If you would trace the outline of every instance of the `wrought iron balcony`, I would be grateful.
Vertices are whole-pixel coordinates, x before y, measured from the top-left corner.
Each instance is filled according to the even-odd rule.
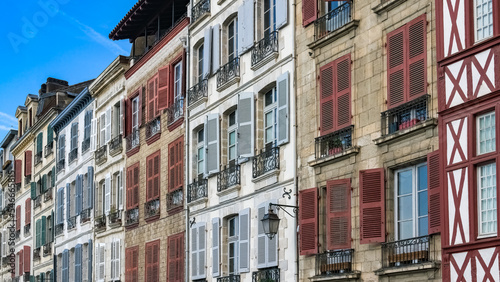
[[[158,116],[146,124],[146,140],[156,135],[157,134],[161,133],[161,116]]]
[[[54,188],[51,187],[49,188],[48,188],[44,194],[44,202],[46,202],[53,199],[52,193],[52,189]],[[54,177],[56,176],[51,176]]]
[[[316,159],[324,158],[338,154],[352,148],[352,135],[354,126],[352,125],[326,135],[315,138],[315,155]]]
[[[77,147],[73,149],[72,149],[69,154],[69,163],[70,163],[75,160],[78,156],[78,147]]]
[[[26,224],[24,227],[24,234],[25,236],[30,234],[30,232],[31,224]]]
[[[57,172],[59,172],[63,170],[64,170],[65,166],[65,159],[63,159],[65,158],[61,159],[58,161],[56,166]]]
[[[36,154],[34,156],[34,165],[36,166],[42,162],[42,151],[38,151],[40,152],[36,152]]]
[[[109,143],[109,151],[110,155],[115,155],[122,152],[122,135],[120,134],[112,139]]]
[[[45,147],[45,157],[46,157],[53,153],[53,142],[48,143]]]
[[[261,150],[261,153],[253,158],[252,162],[253,172],[253,178],[258,177],[268,172],[279,168],[279,162],[280,158],[279,153],[279,147],[274,147],[270,148]]]
[[[192,23],[196,22],[199,19],[204,15],[208,13],[210,13],[210,1],[208,0],[202,0],[197,2],[197,4],[193,6],[191,13],[191,17]]]
[[[268,62],[267,58],[272,57],[273,54],[278,54],[278,33],[279,32],[275,31],[265,35],[264,38],[259,41],[252,47],[251,52],[251,64],[252,68],[262,65],[259,63],[266,63]]]
[[[168,125],[170,125],[184,116],[184,98],[182,97],[174,100],[174,103],[167,108],[167,121]]]
[[[82,142],[82,153],[86,152],[90,147],[90,138],[88,138],[83,141]]]
[[[96,216],[94,225],[96,232],[101,231],[105,229],[106,229],[106,217],[105,215],[101,215],[97,217]]]
[[[328,276],[337,274],[348,273],[352,272],[352,258],[354,250],[352,249],[345,249],[347,250],[329,251],[322,253],[316,255],[316,276]]]
[[[58,224],[55,227],[55,235],[57,236],[63,233],[64,231],[64,224],[62,223]]]
[[[76,220],[77,216],[74,216],[70,217],[67,221],[68,223],[67,230],[70,230],[76,227]]]
[[[41,254],[41,248],[35,248],[37,249],[33,249],[33,259],[35,260],[39,260],[41,257],[40,252]]]
[[[217,282],[240,282],[240,275],[228,275],[230,276],[221,277],[217,278]]]
[[[408,265],[421,263],[430,261],[430,236],[424,236],[402,240],[392,242],[382,243],[382,268],[393,267],[398,267]]]
[[[88,208],[83,210],[80,212],[80,223],[84,223],[90,221],[91,215],[91,210],[92,209]]]
[[[42,199],[41,195],[39,196],[38,197],[34,199],[34,208],[42,207],[41,206],[41,197]]]
[[[119,210],[112,212],[108,215],[109,219],[109,225],[112,226],[118,226],[122,224],[122,212]]]
[[[183,189],[182,187],[178,189],[167,194],[167,211],[169,211],[176,208],[184,206],[183,205]]]
[[[237,165],[230,165],[225,167],[225,169],[220,172],[217,176],[217,191],[220,192],[225,190],[233,186],[240,184],[240,165],[236,164]]]
[[[429,115],[428,110],[430,95],[427,94],[401,105],[381,113],[381,124],[382,136],[392,134],[405,129],[409,128],[427,120],[430,119]]]
[[[203,99],[208,97],[208,79],[204,79],[199,82],[199,83],[192,87],[188,90],[188,106],[195,104],[199,101]]]
[[[235,58],[219,68],[216,75],[217,87],[218,91],[223,89],[231,83],[234,79],[238,79],[240,75],[240,62],[239,57]]]
[[[98,148],[95,152],[95,161],[97,164],[101,164],[105,162],[107,159],[107,145],[105,144]]]
[[[126,150],[127,152],[139,146],[140,138],[140,133],[139,129],[136,129],[132,131],[132,133],[128,136],[126,138]]]
[[[188,203],[195,201],[199,199],[204,198],[208,196],[208,180],[206,179],[199,179],[198,181],[194,180],[193,183],[192,183],[188,185],[187,198]]]
[[[43,247],[43,255],[44,257],[48,256],[52,254],[52,244],[53,243],[50,242],[46,243]]]
[[[352,1],[347,1],[347,2],[338,7],[321,17],[316,20],[314,24],[315,28],[315,39],[318,40],[325,37],[330,33],[334,31],[339,29],[348,23],[352,21],[352,12],[351,14]]]
[[[145,219],[147,219],[161,215],[160,214],[160,201],[159,199],[155,199],[149,201],[144,204],[145,214]]]
[[[280,269],[278,268],[268,268],[270,269],[265,269],[253,272],[252,275],[252,282],[264,282],[262,281],[269,282],[279,282],[280,280]]]
[[[126,215],[125,222],[126,226],[132,225],[138,223],[139,221],[139,208],[137,207],[126,211]]]

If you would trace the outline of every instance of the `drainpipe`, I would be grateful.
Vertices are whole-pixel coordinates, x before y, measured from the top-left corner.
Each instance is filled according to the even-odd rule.
[[[188,108],[187,101],[184,102],[186,107],[185,130],[184,141],[185,139],[185,148],[184,153],[185,160],[184,164],[186,164],[184,170],[185,170],[184,177],[185,177],[184,184],[186,195],[184,200],[186,204],[185,215],[186,213],[186,218],[185,222],[186,226],[185,237],[186,238],[184,248],[185,246],[185,282],[189,282],[189,260],[190,256],[189,253],[190,231],[189,216],[190,218],[189,208],[187,204],[187,191],[189,176],[189,159],[190,154],[189,145],[189,112]],[[185,61],[186,69],[186,87],[185,100],[189,100],[188,99],[187,94],[189,87],[190,83],[187,83],[191,80],[190,73],[190,29],[188,28],[186,43],[186,63]],[[188,15],[192,10],[192,1],[189,2],[188,9]]]
[[[294,172],[294,184],[296,204],[297,208],[299,206],[298,195],[298,178],[297,174],[298,170],[297,165],[298,165],[297,158],[297,118],[298,114],[297,109],[297,90],[296,83],[297,79],[296,70],[296,62],[297,58],[296,51],[296,34],[295,30],[296,24],[296,1],[294,0],[292,3],[293,8],[291,13],[292,21],[291,19],[292,27],[292,59],[293,77],[292,81],[293,85],[294,109],[295,113],[293,122],[292,139],[294,142],[294,166],[293,164]],[[298,243],[298,234],[297,232],[299,227],[298,223],[298,219],[299,213],[294,218],[295,222],[294,239],[296,248],[295,253],[296,251],[296,281],[300,282],[299,246]],[[300,213],[300,206],[298,211]]]

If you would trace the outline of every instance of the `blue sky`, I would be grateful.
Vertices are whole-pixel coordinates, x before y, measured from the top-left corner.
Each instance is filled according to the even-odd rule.
[[[102,1],[90,0],[86,1],[68,0],[26,0],[24,1],[10,1],[3,10],[0,28],[0,50],[3,62],[0,71],[0,141],[10,128],[17,127],[17,120],[14,116],[17,105],[23,105],[28,93],[37,94],[41,84],[45,82],[47,77],[52,77],[67,80],[71,85],[97,77],[118,55],[129,55],[131,46],[128,40],[113,41],[108,38],[108,34],[133,6],[138,0],[110,0]]]

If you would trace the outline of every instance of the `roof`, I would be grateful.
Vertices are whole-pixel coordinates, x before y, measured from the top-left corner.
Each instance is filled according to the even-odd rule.
[[[2,148],[6,148],[7,146],[11,141],[11,140],[17,136],[18,131],[14,129],[10,129],[0,144],[1,149]]]
[[[59,103],[59,105],[56,105],[56,100],[57,100],[55,96],[56,92],[47,92],[49,93],[44,93],[40,95],[39,104],[37,110],[37,116],[42,116],[46,113],[52,108],[58,106],[64,107],[67,105]],[[65,93],[68,97],[74,98],[79,95],[77,93],[81,92],[86,87],[91,84],[95,80],[90,80],[58,89],[57,92],[61,92]]]
[[[76,98],[71,101],[71,102],[50,124],[56,134],[56,135],[68,124],[81,112],[93,101],[87,86]]]

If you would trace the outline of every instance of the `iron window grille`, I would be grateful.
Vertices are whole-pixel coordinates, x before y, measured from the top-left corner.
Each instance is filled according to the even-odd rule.
[[[157,134],[161,133],[161,120],[160,116],[157,116],[157,117],[150,121],[146,126],[146,140],[156,135]]]
[[[335,155],[343,152],[351,148],[352,148],[352,137],[354,126],[352,125],[326,135],[315,138],[315,153],[316,159],[319,159]]]
[[[106,217],[105,215],[101,215],[95,218],[95,227],[96,231],[101,230],[106,228]]]
[[[240,282],[240,275],[228,275],[230,276],[221,277],[217,278],[217,282]]]
[[[274,31],[265,35],[264,38],[259,41],[252,47],[251,54],[251,66],[254,67],[268,57],[273,54],[277,54],[279,49],[278,46],[278,31]]]
[[[78,156],[78,148],[75,148],[71,150],[69,154],[69,163],[73,162]]]
[[[417,264],[430,261],[430,235],[418,237],[402,240],[392,242],[382,243],[382,257],[383,255],[382,265],[384,268],[393,267],[399,267],[407,265]]]
[[[188,106],[190,106],[196,103],[202,99],[208,97],[208,79],[204,79],[188,90]]]
[[[107,145],[102,145],[102,146],[98,148],[95,152],[95,159],[96,163],[100,164],[101,163],[105,162],[107,159]]]
[[[184,98],[182,97],[180,98],[175,100],[173,104],[167,109],[167,121],[168,125],[170,125],[184,116]]]
[[[126,219],[125,217],[126,224],[127,226],[135,224],[139,222],[139,208],[137,207],[126,211]]]
[[[182,187],[178,189],[167,194],[167,211],[174,209],[178,207],[182,207],[183,205],[183,189]]]
[[[86,152],[90,147],[90,138],[88,138],[83,141],[82,142],[82,153]]]
[[[353,249],[345,249],[347,250],[327,251],[316,255],[316,275],[321,276],[328,276],[338,274],[349,273],[353,272],[352,269],[352,259],[354,251]]]
[[[240,165],[238,164],[232,164],[234,165],[229,165],[217,175],[217,191],[220,192],[225,190],[233,186],[241,184],[240,183]]]
[[[216,75],[217,87],[218,90],[231,81],[231,80],[240,76],[240,62],[239,57],[235,58],[219,68]]]
[[[210,13],[210,1],[208,0],[202,0],[197,3],[197,4],[193,6],[191,13],[191,15],[192,23],[196,22],[199,19],[205,14],[208,13]]]
[[[317,19],[314,23],[315,29],[315,39],[318,40],[323,38],[332,32],[339,29],[345,25],[352,21],[352,1],[347,1],[347,2],[336,8],[330,11],[321,17]]]
[[[252,161],[253,173],[253,178],[258,177],[266,173],[274,170],[279,169],[279,160],[280,158],[279,147],[271,147],[273,148],[262,149],[260,154],[254,157]]]
[[[410,101],[406,103],[381,113],[381,124],[382,136],[389,135],[416,125],[429,119],[429,114],[428,112],[430,96],[431,95],[427,94],[420,97]]]
[[[194,180],[193,183],[192,183],[188,185],[187,198],[188,203],[208,196],[208,180],[206,179],[201,179],[197,180]]]
[[[278,268],[267,268],[269,269],[264,269],[256,271],[252,273],[252,282],[263,282],[261,281],[270,282],[279,282],[280,280],[280,269]]]
[[[110,154],[120,153],[122,150],[122,135],[120,134],[112,139],[109,143],[109,150]]]
[[[160,201],[159,199],[155,199],[149,201],[144,204],[145,215],[145,219],[147,219],[161,215],[160,214]]]
[[[129,151],[139,146],[140,134],[139,128],[132,131],[132,133],[128,136],[126,138],[126,150]]]

